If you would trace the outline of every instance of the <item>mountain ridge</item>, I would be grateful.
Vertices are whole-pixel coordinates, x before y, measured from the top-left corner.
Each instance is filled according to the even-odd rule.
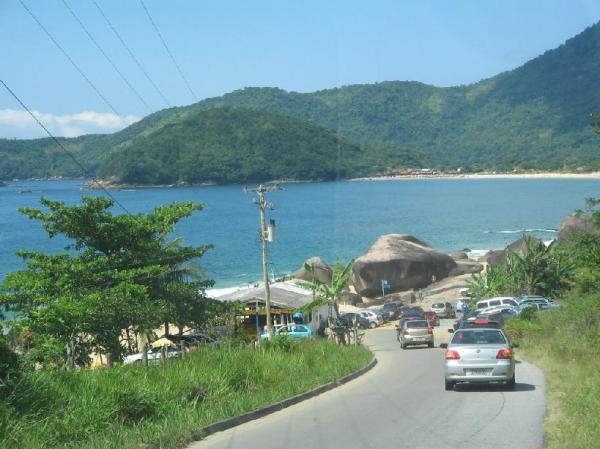
[[[154,135],[166,141],[165,131],[176,128],[178,133],[194,132],[177,125],[183,123],[192,128],[200,125],[187,119],[212,109],[229,108],[277,115],[282,126],[286,118],[294,120],[292,128],[305,126],[299,122],[308,122],[328,132],[348,145],[357,145],[362,151],[361,164],[368,160],[373,166],[347,172],[348,176],[380,173],[411,164],[453,169],[461,167],[468,171],[526,169],[557,170],[600,169],[596,138],[589,125],[587,115],[600,109],[600,22],[587,28],[558,47],[547,51],[517,68],[469,85],[438,87],[416,81],[387,81],[371,84],[355,84],[305,93],[288,91],[275,87],[248,87],[192,104],[158,111],[116,133],[105,135],[90,135],[62,141],[84,161],[92,173],[118,177],[116,160],[128,148],[143,142],[150,147],[154,145],[148,137]],[[78,174],[78,168],[53,148],[46,139],[27,141],[0,140],[0,178]],[[30,153],[30,160],[24,161],[18,155],[24,149]],[[235,148],[228,148],[222,156],[225,160],[235,153]],[[185,145],[174,133],[169,139]],[[203,152],[202,145],[196,145],[195,151]],[[212,152],[212,157],[219,159],[222,155]],[[290,164],[297,164],[298,160],[292,157]],[[321,142],[335,142],[329,137]],[[137,150],[141,158],[145,152]],[[299,133],[308,139],[311,135]]]

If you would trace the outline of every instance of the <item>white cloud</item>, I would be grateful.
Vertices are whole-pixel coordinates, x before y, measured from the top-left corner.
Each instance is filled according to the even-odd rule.
[[[31,112],[42,122],[50,132],[56,136],[73,137],[85,134],[96,133],[108,133],[117,131],[141,119],[136,115],[120,116],[113,113],[106,113],[91,111],[86,111],[74,114],[60,115],[36,111]],[[45,137],[48,136],[26,111],[7,109],[0,109],[0,137],[9,138],[30,138]]]

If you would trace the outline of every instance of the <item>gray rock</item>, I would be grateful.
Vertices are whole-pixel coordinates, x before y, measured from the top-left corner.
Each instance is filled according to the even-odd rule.
[[[428,245],[409,235],[395,234],[389,234],[380,237],[368,250],[366,254],[356,259],[353,268],[351,280],[357,292],[362,296],[372,297],[381,295],[381,281],[386,279],[392,288],[385,293],[427,287],[433,279],[438,280],[448,276],[449,271],[456,267],[456,262],[449,256],[433,249]]]
[[[510,244],[503,250],[498,250],[490,251],[479,260],[491,266],[494,266],[503,263],[507,260],[507,256],[509,252],[515,252],[520,254],[524,253],[527,247],[527,243],[530,241],[534,241],[539,243],[543,243],[541,239],[528,235],[523,235],[521,238],[515,241]]]
[[[297,271],[292,275],[296,278],[309,282],[313,282],[313,276],[310,272],[305,269],[305,264],[306,264],[314,268],[315,278],[320,281],[327,284],[331,284],[333,271],[331,267],[320,257],[312,257],[305,261],[298,271]]]
[[[598,234],[600,230],[591,222],[589,218],[581,214],[574,214],[566,217],[562,222],[558,230],[558,236],[557,238],[559,242],[567,244],[575,237],[579,234]]]
[[[458,252],[451,255],[451,257],[456,261],[462,260],[466,260],[468,259],[468,255],[464,252]]]
[[[342,291],[340,295],[339,300],[341,304],[349,304],[354,305],[362,303],[363,301],[362,297],[359,294],[348,291]]]
[[[473,274],[481,272],[483,269],[483,265],[475,261],[467,260],[457,260],[456,262],[457,266],[451,270],[448,276],[458,276],[466,274]]]

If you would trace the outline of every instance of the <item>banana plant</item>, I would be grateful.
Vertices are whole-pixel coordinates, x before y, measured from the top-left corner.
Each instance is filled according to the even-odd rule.
[[[336,269],[333,270],[331,284],[325,283],[316,278],[314,266],[307,264],[304,265],[305,270],[312,274],[312,287],[314,294],[314,299],[300,308],[299,312],[307,312],[317,307],[327,304],[336,311],[336,316],[338,313],[338,302],[339,298],[352,273],[354,258],[342,270]]]

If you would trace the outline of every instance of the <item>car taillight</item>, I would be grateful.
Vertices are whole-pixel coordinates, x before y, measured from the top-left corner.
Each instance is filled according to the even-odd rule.
[[[408,330],[405,329],[403,332],[403,335],[410,335],[408,331]]]
[[[457,350],[447,349],[445,353],[445,359],[448,360],[458,360],[460,359],[460,355]]]
[[[511,349],[500,349],[497,354],[496,358],[499,359],[512,359],[513,354]]]
[[[430,326],[428,329],[428,334],[433,334],[433,330]]]

